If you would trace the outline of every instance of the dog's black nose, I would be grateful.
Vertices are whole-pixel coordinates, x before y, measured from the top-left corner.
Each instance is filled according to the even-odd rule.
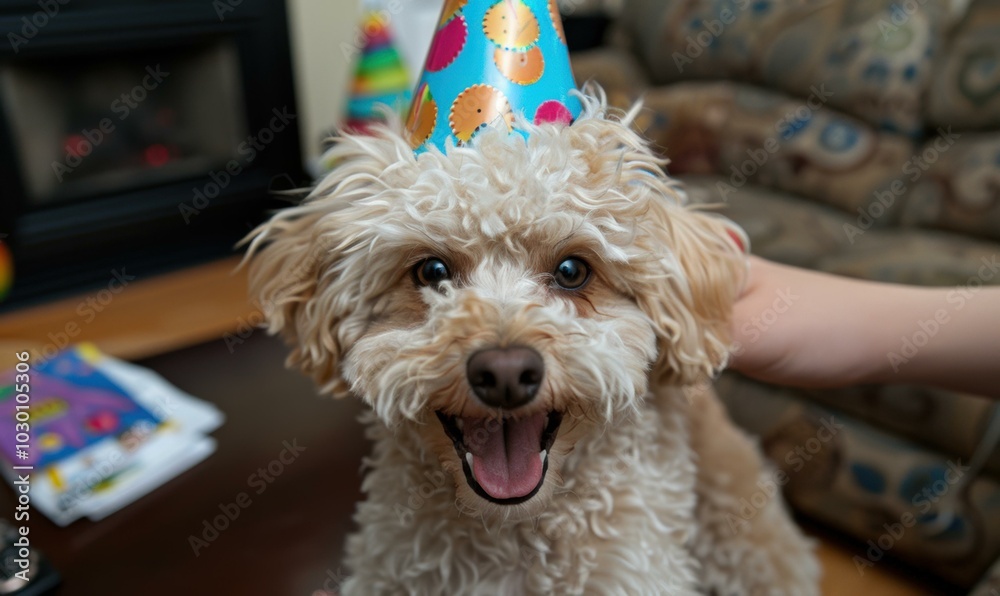
[[[535,396],[544,377],[544,363],[541,356],[535,350],[525,347],[509,347],[482,350],[473,355],[467,363],[467,378],[475,394],[488,406],[512,409],[529,403]]]

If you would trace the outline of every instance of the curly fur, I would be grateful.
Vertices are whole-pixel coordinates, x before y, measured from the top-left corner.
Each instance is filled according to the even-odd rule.
[[[278,213],[251,236],[251,290],[267,308],[269,330],[282,333],[293,347],[288,363],[312,375],[327,393],[362,397],[373,409],[366,419],[375,446],[362,487],[368,498],[358,508],[359,531],[349,539],[347,563],[354,575],[342,588],[343,594],[520,594],[815,593],[818,569],[807,544],[792,524],[778,496],[749,521],[733,524],[742,497],[750,495],[765,471],[756,448],[728,422],[711,392],[682,392],[720,370],[727,358],[729,314],[745,270],[737,238],[746,246],[744,233],[727,220],[685,205],[679,188],[660,170],[663,163],[628,126],[636,111],[615,117],[599,99],[583,97],[584,113],[569,128],[518,122],[529,137],[485,131],[470,145],[414,155],[393,122],[370,136],[342,136],[331,152],[337,166],[300,205]],[[538,493],[519,505],[498,505],[478,496],[468,487],[458,455],[434,414],[487,417],[502,415],[477,401],[464,375],[469,355],[496,345],[529,345],[543,356],[546,378],[536,400],[506,416],[558,411],[564,419],[549,455],[549,471]],[[591,282],[577,293],[555,288],[551,272],[567,255],[584,259],[593,268]],[[437,288],[417,287],[410,271],[429,256],[446,260],[454,277]]]

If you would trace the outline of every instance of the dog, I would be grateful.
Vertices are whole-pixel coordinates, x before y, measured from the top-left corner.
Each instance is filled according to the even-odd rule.
[[[344,134],[328,155],[337,164],[300,205],[278,212],[249,237],[250,291],[265,308],[269,332],[282,334],[292,346],[288,364],[312,376],[325,394],[360,397],[371,409],[363,420],[374,443],[362,487],[367,497],[356,509],[357,530],[346,542],[346,563],[351,575],[340,587],[341,594],[455,595],[460,594],[817,594],[819,569],[810,543],[793,524],[756,445],[730,422],[707,381],[725,365],[729,348],[729,312],[744,279],[746,236],[734,223],[685,203],[682,190],[662,171],[665,163],[630,126],[639,108],[626,113],[610,111],[599,92],[580,96],[584,112],[569,126],[516,122],[526,136],[485,127],[471,143],[415,155],[397,119],[365,136]]]

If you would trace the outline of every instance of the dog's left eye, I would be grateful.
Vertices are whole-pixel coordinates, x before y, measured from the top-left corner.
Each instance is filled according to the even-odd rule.
[[[568,290],[574,290],[579,289],[584,286],[589,279],[590,275],[590,270],[587,264],[580,259],[573,257],[564,260],[559,264],[553,274],[554,280],[560,288]]]
[[[450,273],[447,266],[441,259],[435,258],[429,258],[416,265],[414,272],[417,283],[422,286],[433,286],[450,278]]]

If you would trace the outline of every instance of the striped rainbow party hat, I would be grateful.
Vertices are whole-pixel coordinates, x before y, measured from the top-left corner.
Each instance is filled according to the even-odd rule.
[[[356,64],[348,103],[346,128],[356,132],[366,132],[370,124],[384,120],[377,106],[383,104],[400,112],[410,100],[411,84],[405,67],[395,45],[388,22],[378,12],[370,11],[363,15],[360,26],[365,37],[365,41]]]

